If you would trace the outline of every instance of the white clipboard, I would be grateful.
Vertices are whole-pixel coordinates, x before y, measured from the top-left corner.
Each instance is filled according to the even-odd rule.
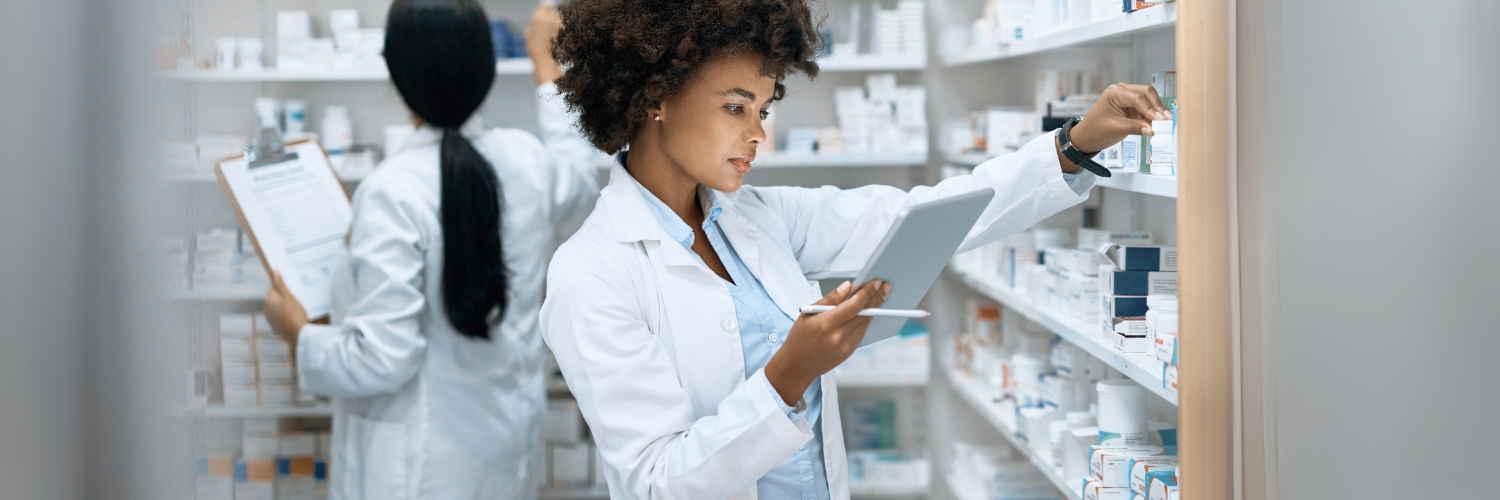
[[[322,147],[315,141],[305,140],[288,144],[284,150],[271,152],[253,163],[244,155],[225,159],[216,165],[215,172],[219,183],[268,272],[273,269],[281,273],[288,288],[306,310],[309,322],[329,316],[331,308],[331,280],[334,267],[346,243],[345,238],[352,219],[352,205],[350,197]]]

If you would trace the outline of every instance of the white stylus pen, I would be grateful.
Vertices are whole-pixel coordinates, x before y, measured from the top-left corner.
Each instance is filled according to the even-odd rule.
[[[875,316],[894,317],[917,318],[924,318],[930,316],[929,312],[921,310],[904,310],[872,308],[862,310],[856,315],[873,317]],[[804,314],[815,314],[834,310],[834,306],[820,305],[809,305],[800,307],[800,312]]]

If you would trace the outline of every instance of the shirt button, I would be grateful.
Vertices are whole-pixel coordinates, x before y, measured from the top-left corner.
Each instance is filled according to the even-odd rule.
[[[772,332],[769,336],[769,340],[772,344],[777,342],[779,338],[777,334]]]
[[[799,447],[799,450],[801,450],[805,451],[807,448],[806,442]]]
[[[735,331],[737,325],[735,319],[732,317],[723,319],[721,324],[722,328],[727,332],[731,332]]]

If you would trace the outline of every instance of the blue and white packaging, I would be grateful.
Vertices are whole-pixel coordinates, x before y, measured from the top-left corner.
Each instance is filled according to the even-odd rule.
[[[1177,455],[1176,447],[1150,446],[1108,447],[1103,446],[1092,446],[1090,454],[1090,474],[1099,480],[1101,486],[1112,488],[1123,488],[1129,490],[1131,460],[1140,458]]]
[[[1173,365],[1178,365],[1178,336],[1175,332],[1171,333],[1165,332],[1157,332],[1155,336],[1154,349],[1155,355],[1157,360]]]
[[[1177,496],[1178,488],[1175,471],[1173,475],[1169,477],[1164,474],[1154,474],[1150,476],[1147,486],[1147,496],[1148,500],[1176,500]]]
[[[1103,254],[1107,259],[1117,270],[1132,271],[1177,271],[1177,247],[1153,246],[1121,246],[1111,245]]]
[[[1125,353],[1145,353],[1150,351],[1152,346],[1146,333],[1144,317],[1114,317],[1106,320],[1104,335],[1106,340],[1116,349]]]
[[[1144,457],[1132,459],[1130,465],[1129,487],[1132,492],[1144,497],[1147,491],[1148,474],[1154,471],[1159,472],[1163,471],[1174,476],[1178,461],[1178,456],[1157,456],[1155,457]]]
[[[1098,272],[1101,292],[1105,294],[1122,295],[1175,295],[1178,289],[1177,280],[1177,273],[1173,271],[1126,271],[1116,270],[1112,264],[1100,264]]]
[[[1124,246],[1147,246],[1153,244],[1153,235],[1149,232],[1119,232],[1085,228],[1078,230],[1078,249],[1091,252],[1097,252],[1106,245],[1112,244]]]
[[[1099,479],[1091,478],[1086,478],[1082,480],[1082,485],[1080,495],[1083,500],[1130,500],[1130,490],[1126,487],[1104,487]]]

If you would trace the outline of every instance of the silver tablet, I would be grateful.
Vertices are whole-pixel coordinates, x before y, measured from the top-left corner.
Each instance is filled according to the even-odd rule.
[[[904,210],[896,219],[853,284],[862,285],[874,279],[882,279],[892,284],[891,294],[881,307],[888,309],[914,309],[925,295],[994,196],[994,189],[984,189],[914,205]],[[865,334],[861,346],[889,338],[897,334],[907,319],[897,317],[875,317]]]

